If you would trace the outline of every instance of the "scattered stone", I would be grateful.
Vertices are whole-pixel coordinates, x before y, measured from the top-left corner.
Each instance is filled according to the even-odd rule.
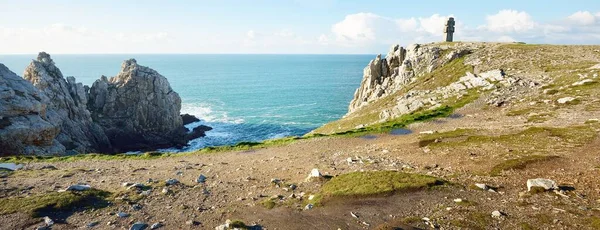
[[[494,218],[501,218],[505,216],[505,214],[497,210],[496,210],[492,212],[491,216]]]
[[[187,222],[186,220],[186,225],[189,225],[196,226],[200,225],[200,222],[193,220],[188,220]]]
[[[207,177],[201,174],[197,179],[196,182],[199,183],[205,183],[207,178]]]
[[[147,228],[148,226],[148,225],[142,222],[137,222],[135,223],[131,226],[129,230],[143,230]]]
[[[272,180],[271,178],[271,183],[278,185],[282,182],[281,181],[279,178],[273,178]]]
[[[151,194],[152,190],[150,189],[148,190],[142,191],[140,194],[140,195],[145,196],[149,196]]]
[[[322,176],[320,172],[317,168],[313,168],[315,169],[312,169],[309,175],[306,179],[306,181],[310,181],[320,179]]]
[[[141,189],[145,187],[145,185],[140,183],[135,183],[131,185],[127,188],[127,190],[134,189]]]
[[[558,187],[555,181],[548,179],[538,178],[536,179],[528,179],[527,181],[527,185],[528,191],[531,191],[533,187],[540,187],[544,189],[545,190],[552,190],[558,188]]]
[[[309,195],[308,200],[313,200],[315,196],[316,195]]]
[[[584,80],[573,83],[572,86],[580,86],[585,85],[589,83],[593,83],[596,81],[589,79],[584,79]]]
[[[419,133],[421,134],[434,134],[434,131],[430,130],[426,131],[423,131]]]
[[[168,179],[167,181],[166,179],[166,184],[167,186],[174,185],[180,183],[178,180],[174,179]]]
[[[132,206],[133,210],[136,210],[137,211],[142,209],[142,206],[138,204],[133,204]]]
[[[463,199],[459,198],[452,200],[456,203],[460,203],[464,201]]]
[[[359,218],[359,216],[353,212],[350,212],[351,216],[357,219]]]
[[[560,104],[563,104],[574,101],[576,99],[572,97],[563,97],[565,98],[561,98],[556,101]]]
[[[157,223],[152,224],[150,228],[150,229],[154,230],[152,229],[157,229],[163,227],[163,224],[161,222],[157,222]]]
[[[50,226],[54,225],[54,221],[50,218],[47,216],[46,216],[43,218],[46,225],[46,226]]]
[[[86,227],[91,228],[98,225],[100,223],[97,221],[93,221],[95,222],[91,222],[86,225]]]
[[[170,194],[171,192],[168,188],[164,187],[166,188],[163,188],[161,192],[164,194]]]
[[[123,212],[118,212],[116,215],[121,218],[125,218],[130,216],[130,214]]]
[[[55,166],[51,165],[45,165],[41,167],[40,170],[57,170],[57,168]]]
[[[480,183],[476,183],[475,186],[480,189],[483,190],[488,190],[491,188],[485,184]]]
[[[226,230],[230,229],[231,220],[227,219],[225,224],[217,226],[216,228],[215,226],[215,230]]]
[[[294,190],[298,187],[294,184],[291,184],[289,188],[292,190]]]
[[[315,206],[312,204],[307,204],[304,209],[305,210],[309,210],[313,208]]]
[[[92,189],[90,185],[82,184],[76,184],[68,187],[64,190],[59,190],[59,192],[72,191],[84,191]]]

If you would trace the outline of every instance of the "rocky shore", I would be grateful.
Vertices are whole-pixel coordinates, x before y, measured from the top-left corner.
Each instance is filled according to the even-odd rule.
[[[70,155],[80,153],[114,153],[130,151],[142,151],[185,146],[189,140],[203,136],[211,128],[204,126],[190,131],[185,128],[181,113],[181,97],[171,88],[167,79],[151,68],[139,65],[135,59],[124,60],[118,75],[110,78],[103,76],[90,87],[77,83],[75,78],[70,76],[65,78],[48,53],[42,52],[26,69],[22,78],[0,63],[0,122],[0,155]],[[187,114],[186,119],[191,119]]]

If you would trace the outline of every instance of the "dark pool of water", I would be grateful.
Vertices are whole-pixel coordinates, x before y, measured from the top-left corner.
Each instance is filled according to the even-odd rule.
[[[375,135],[363,135],[365,136],[361,136],[360,138],[370,140],[375,139],[378,137]]]
[[[407,135],[412,133],[412,131],[408,129],[398,128],[400,129],[394,129],[389,133],[392,135]]]

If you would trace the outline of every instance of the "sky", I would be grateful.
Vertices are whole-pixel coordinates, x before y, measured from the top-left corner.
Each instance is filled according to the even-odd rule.
[[[207,53],[211,54],[230,53],[339,54],[365,54],[384,53],[394,44],[405,46],[414,43],[442,41],[444,23],[450,15],[456,19],[455,40],[468,41],[543,43],[558,44],[600,44],[600,0],[509,0],[495,1],[473,0],[415,1],[381,0],[374,1],[344,0],[178,0],[167,1],[157,0],[133,1],[111,0],[51,0],[0,0],[0,54],[32,54],[43,50],[52,54],[163,53]]]

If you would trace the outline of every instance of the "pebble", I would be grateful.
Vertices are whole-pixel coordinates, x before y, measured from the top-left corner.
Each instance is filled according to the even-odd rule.
[[[175,179],[168,179],[167,181],[166,179],[166,184],[167,186],[174,185],[179,183],[179,181]]]
[[[496,210],[492,212],[491,216],[494,218],[500,218],[504,216],[505,216],[505,214],[497,210]]]
[[[52,226],[54,223],[54,221],[50,218],[47,216],[46,216],[43,218],[46,225],[47,226]]]
[[[555,181],[548,179],[540,178],[536,178],[538,179],[528,179],[527,181],[527,185],[528,191],[531,191],[532,187],[541,187],[545,189],[546,190],[550,190],[558,188],[557,184]]]
[[[197,179],[196,182],[199,183],[205,183],[207,178],[207,177],[201,174]]]
[[[129,229],[130,230],[143,230],[147,228],[148,226],[148,225],[142,222],[137,222],[133,224]]]
[[[99,222],[97,221],[93,221],[95,222],[91,222],[86,225],[89,229],[90,228],[95,226],[99,224]]]
[[[456,203],[460,203],[463,202],[463,199],[459,198],[452,200]]]
[[[488,190],[489,188],[490,187],[485,184],[480,183],[476,183],[475,186],[483,190]]]
[[[575,98],[571,97],[563,97],[565,98],[561,98],[556,101],[560,104],[564,104],[575,100]]]
[[[116,215],[121,218],[129,217],[130,215],[127,213],[122,212],[118,212]]]
[[[163,227],[163,224],[159,222],[152,224],[150,228],[151,229],[157,229]]]
[[[195,226],[200,225],[200,222],[193,220],[188,220],[187,222],[186,220],[186,225],[191,225]]]
[[[304,209],[307,210],[309,210],[313,208],[315,206],[312,204],[307,204]]]
[[[74,184],[76,185],[71,185],[66,188],[68,189],[63,190],[59,190],[59,192],[70,191],[84,191],[92,189],[90,185],[82,184]]]

